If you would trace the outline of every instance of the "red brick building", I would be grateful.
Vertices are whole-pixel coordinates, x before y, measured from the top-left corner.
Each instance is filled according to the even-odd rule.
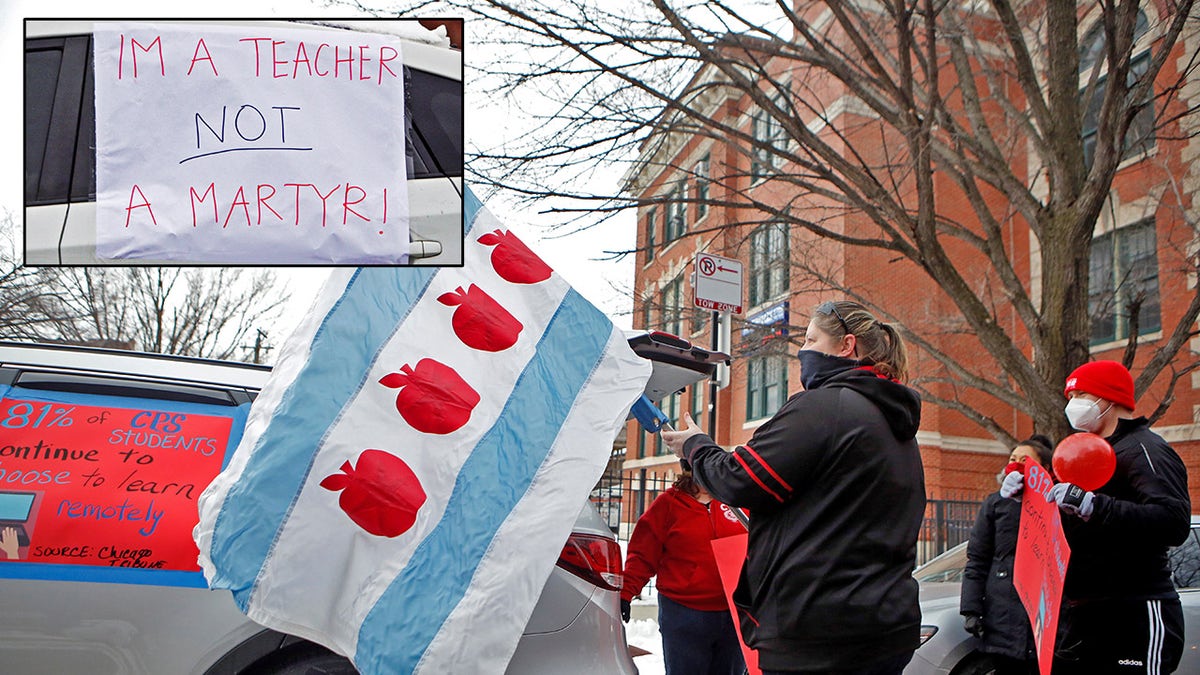
[[[916,332],[926,325],[937,348],[959,356],[964,367],[980,372],[998,367],[971,336],[955,335],[954,326],[965,326],[954,303],[914,264],[876,250],[847,246],[769,221],[762,210],[748,211],[720,205],[734,194],[748,194],[757,202],[816,213],[824,226],[845,234],[868,233],[870,224],[862,216],[807,195],[803,204],[779,181],[761,180],[766,162],[783,173],[791,167],[717,134],[675,133],[658,134],[643,146],[639,164],[626,175],[627,191],[646,205],[639,208],[633,327],[672,332],[706,348],[710,343],[710,314],[692,308],[692,262],[699,251],[736,258],[744,262],[745,310],[732,321],[730,384],[716,395],[717,442],[727,448],[745,442],[799,385],[799,363],[794,356],[814,306],[824,300],[846,297],[835,289],[851,287],[891,308]],[[1181,123],[1132,144],[1118,170],[1108,204],[1094,232],[1090,283],[1096,302],[1091,351],[1093,358],[1120,359],[1130,329],[1119,307],[1126,294],[1144,290],[1135,375],[1196,297],[1197,224],[1200,220],[1200,139],[1189,139],[1198,123],[1184,116]],[[1003,468],[1010,448],[964,414],[926,403],[919,435],[930,497],[981,498],[998,487],[994,475]],[[771,62],[770,70],[807,104],[797,109],[823,109],[844,133],[846,149],[862,155],[887,153],[887,131],[835,84],[790,72],[786,63]],[[1178,381],[1173,392],[1166,391],[1172,370],[1169,366],[1138,402],[1138,414],[1149,414],[1168,395],[1175,401],[1154,427],[1180,452],[1189,469],[1193,504],[1200,501],[1200,369]],[[781,130],[745,96],[731,89],[711,87],[693,103],[716,119],[760,140],[782,139]],[[656,438],[630,424],[624,470],[627,480],[675,475],[679,466]],[[1035,298],[1039,289],[1037,241],[1019,219],[1009,219],[1003,241],[1016,270]],[[706,383],[665,399],[660,406],[674,420],[688,410],[708,429],[709,390]],[[969,393],[966,398],[1004,424],[1015,438],[1032,434],[1032,421],[998,401]],[[1200,36],[1193,33],[1178,43],[1157,81],[1174,82],[1200,47]],[[959,224],[977,218],[963,199],[942,198],[940,215]],[[1192,81],[1166,111],[1165,117],[1200,104],[1200,84]],[[1200,339],[1194,339],[1177,357],[1175,369],[1196,362]],[[935,366],[929,356],[909,347],[916,375]],[[942,195],[954,195],[956,188],[946,175],[933,176]],[[1080,41],[1086,48],[1096,17],[1084,17]],[[1133,59],[1147,58],[1151,46],[1138,44]],[[948,396],[954,384],[926,383]],[[1115,300],[1116,309],[1105,311],[1102,293]],[[963,247],[959,260],[969,267],[972,253]],[[1129,134],[1137,140],[1136,125],[1151,123],[1141,115]],[[670,128],[671,113],[664,113],[659,128]],[[982,266],[975,283],[989,283]],[[819,120],[802,119],[809,128],[820,127]],[[710,75],[702,69],[693,79],[693,84]],[[1001,306],[999,317],[1014,315]],[[1023,330],[1013,316],[1012,330]]]

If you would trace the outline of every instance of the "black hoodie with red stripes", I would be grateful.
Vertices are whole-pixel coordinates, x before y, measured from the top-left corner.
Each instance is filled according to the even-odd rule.
[[[914,391],[869,369],[849,365],[810,383],[810,389],[793,395],[771,419],[758,428],[747,444],[727,453],[704,434],[689,438],[683,448],[696,476],[714,497],[730,505],[750,508],[749,552],[734,597],[747,643],[758,650],[762,669],[813,672],[862,667],[909,653],[919,645],[918,585],[911,575],[915,565],[917,538],[925,508],[924,476],[916,435],[920,420],[920,399]]]

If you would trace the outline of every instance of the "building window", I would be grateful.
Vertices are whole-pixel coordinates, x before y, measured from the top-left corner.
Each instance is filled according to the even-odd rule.
[[[659,404],[660,409],[668,418],[668,423],[674,428],[679,429],[680,403],[680,396],[679,392],[675,392],[662,400]],[[662,442],[661,434],[655,434],[655,449],[657,455],[663,455],[671,453],[670,449]]]
[[[691,332],[694,334],[703,330],[705,321],[705,318],[711,316],[711,311],[696,307],[693,306],[690,311],[691,317]]]
[[[664,242],[669,242],[679,238],[686,232],[686,190],[682,184],[671,193],[667,207],[667,214],[664,229]]]
[[[653,306],[652,299],[648,298],[644,300],[643,309],[642,328],[648,331],[653,329]]]
[[[747,358],[746,420],[754,420],[764,418],[774,414],[782,405],[787,396],[787,372],[788,356],[783,353]]]
[[[1161,302],[1159,290],[1155,220],[1150,218],[1096,237],[1092,244],[1089,274],[1089,310],[1092,322],[1091,341],[1092,345],[1127,339],[1130,335],[1132,314],[1136,307],[1139,335],[1161,331]]]
[[[752,135],[755,142],[752,152],[751,177],[753,182],[757,182],[774,173],[781,163],[780,153],[786,149],[786,134],[781,121],[767,111],[760,109],[753,116]],[[784,109],[784,100],[782,94],[777,94],[771,98],[776,107]]]
[[[749,270],[749,306],[754,307],[785,294],[789,290],[790,272],[790,264],[787,229],[784,224],[772,223],[760,227],[751,234],[750,242],[751,252]]]
[[[665,285],[662,291],[662,330],[677,336],[682,335],[682,289],[683,281],[682,277],[678,277]]]
[[[703,416],[706,408],[705,403],[705,391],[709,385],[709,381],[705,380],[691,385],[690,406],[690,413],[692,417],[701,428],[705,428],[703,421]]]
[[[645,223],[646,237],[645,236],[646,246],[646,251],[645,258],[647,262],[653,259],[655,255],[656,237],[656,227],[657,209],[651,206],[647,212]]]
[[[696,210],[696,221],[703,219],[706,215],[708,210],[709,188],[709,155],[706,154],[694,167],[695,180]]]
[[[1142,101],[1126,133],[1122,155],[1122,159],[1132,155],[1146,152],[1155,145],[1154,133],[1155,117],[1152,90]],[[1108,75],[1104,74],[1098,77],[1090,99],[1083,102],[1084,115],[1081,126],[1085,166],[1090,167],[1094,157],[1100,110],[1106,92]],[[1097,67],[1102,67],[1106,44],[1106,37],[1102,24],[1096,24],[1080,43],[1080,96],[1085,95],[1092,70]],[[1132,56],[1126,84],[1131,87],[1147,73],[1150,62],[1150,53],[1148,49]],[[1147,33],[1148,26],[1144,12],[1139,11],[1134,32],[1135,42]]]

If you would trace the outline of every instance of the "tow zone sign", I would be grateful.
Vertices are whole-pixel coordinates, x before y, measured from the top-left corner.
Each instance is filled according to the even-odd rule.
[[[739,260],[702,253],[696,256],[693,290],[694,294],[693,300],[694,306],[705,309],[740,314],[743,310],[742,300],[743,264]]]

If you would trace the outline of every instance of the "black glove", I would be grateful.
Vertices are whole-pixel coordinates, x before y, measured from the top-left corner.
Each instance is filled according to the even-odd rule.
[[[631,608],[631,602],[627,600],[622,599],[620,602],[620,611],[623,622],[627,622],[630,620]]]
[[[984,633],[984,624],[981,616],[976,614],[966,614],[963,619],[964,623],[964,627],[967,632],[978,638],[982,638]]]

